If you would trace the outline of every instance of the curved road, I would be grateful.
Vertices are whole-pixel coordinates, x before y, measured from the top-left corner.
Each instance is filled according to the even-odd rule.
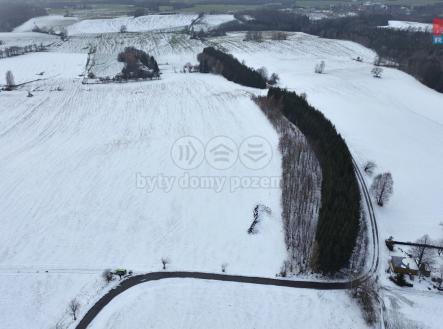
[[[111,290],[98,300],[88,311],[77,325],[75,329],[86,329],[104,307],[107,305],[116,297],[132,287],[146,282],[171,278],[188,278],[204,280],[211,280],[242,283],[277,286],[293,288],[301,288],[321,290],[337,290],[348,289],[358,284],[367,280],[376,274],[379,262],[378,241],[378,230],[374,212],[368,190],[363,177],[355,160],[353,160],[357,179],[360,184],[370,221],[373,245],[373,256],[371,262],[371,266],[367,273],[356,279],[351,281],[330,281],[326,282],[306,281],[298,281],[283,279],[257,277],[233,275],[197,272],[188,272],[184,271],[176,272],[154,272],[130,277],[121,282],[118,286]]]

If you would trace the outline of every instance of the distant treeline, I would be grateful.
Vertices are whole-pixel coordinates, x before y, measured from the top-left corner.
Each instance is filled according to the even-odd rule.
[[[308,104],[304,97],[298,96],[296,93],[277,88],[271,88],[268,93],[268,98],[281,104],[283,113],[292,123],[296,125],[305,136],[316,154],[320,164],[322,171],[321,204],[312,258],[311,262],[314,269],[327,274],[336,272],[347,265],[354,249],[360,226],[360,219],[361,203],[359,186],[355,174],[351,155],[343,138],[339,135],[334,126],[323,114]]]
[[[379,28],[379,26],[386,26],[392,17],[385,15],[368,15],[311,21],[305,16],[274,10],[261,10],[247,11],[236,14],[236,17],[242,20],[241,22],[229,22],[219,27],[219,33],[231,31],[272,30],[303,32],[327,38],[351,40],[359,43],[376,51],[381,58],[391,60],[399,64],[400,69],[412,75],[429,87],[443,93],[443,47],[432,44],[431,34],[409,30],[396,30]],[[250,15],[254,20],[243,20],[244,15]]]
[[[10,32],[16,27],[20,25],[25,22],[31,18],[38,16],[43,16],[48,14],[45,9],[29,4],[22,4],[2,3],[0,6],[0,32]]]
[[[398,30],[378,28],[378,26],[384,26],[388,24],[389,17],[383,16],[359,16],[357,17],[350,17],[333,20],[318,21],[310,25],[306,32],[327,38],[344,39],[357,42],[376,51],[381,58],[393,61],[399,64],[399,68],[415,77],[427,86],[439,92],[443,92],[443,47],[432,44],[432,37],[430,33],[413,31],[414,30]]]
[[[263,89],[266,88],[266,80],[260,73],[249,67],[243,64],[230,54],[227,54],[212,47],[206,47],[197,57],[199,63],[200,73],[211,73],[220,74],[228,80],[246,86]]]
[[[23,55],[27,53],[34,52],[39,52],[46,51],[47,47],[42,44],[39,45],[35,44],[34,44],[22,47],[16,46],[7,47],[3,49],[0,49],[0,59],[2,58],[6,58],[16,56]]]

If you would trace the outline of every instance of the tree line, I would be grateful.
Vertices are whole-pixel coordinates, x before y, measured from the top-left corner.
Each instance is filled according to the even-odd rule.
[[[277,88],[270,88],[267,97],[282,103],[282,112],[285,117],[299,128],[306,137],[317,157],[322,170],[321,201],[319,216],[311,262],[313,268],[321,272],[328,274],[336,272],[347,265],[355,247],[360,225],[361,202],[359,186],[355,174],[351,155],[344,140],[338,133],[332,123],[320,112],[308,104],[304,97],[299,96],[296,93]]]
[[[350,40],[361,44],[376,51],[381,59],[398,63],[398,68],[415,77],[427,86],[439,92],[443,92],[443,48],[433,44],[431,34],[425,32],[415,31],[411,29],[407,30],[400,30],[381,28],[378,26],[385,26],[392,17],[376,15],[362,15],[355,17],[348,17],[336,19],[321,20],[310,24],[305,30],[305,32],[327,38]]]
[[[282,104],[277,100],[262,96],[254,99],[257,104],[274,127],[280,137],[279,144],[279,149],[282,155],[281,201],[283,226],[288,257],[281,267],[279,275],[283,277],[293,274],[305,273],[312,269],[311,259],[321,200],[321,186],[322,176],[320,164],[308,141],[299,129],[282,115]]]
[[[367,14],[351,17],[334,18],[311,21],[307,16],[270,9],[261,9],[242,12],[235,15],[240,21],[229,22],[221,25],[218,29],[218,34],[234,31],[260,31],[269,30],[303,32],[326,38],[350,40],[361,44],[376,51],[382,59],[398,63],[398,68],[415,77],[425,85],[439,92],[443,92],[443,48],[432,44],[431,34],[424,32],[409,30],[400,30],[381,28],[379,27],[388,25],[389,20],[395,19],[395,17],[388,15]],[[244,20],[244,15],[252,16],[254,20]]]
[[[266,78],[262,76],[259,72],[243,64],[230,54],[227,54],[212,47],[205,47],[202,53],[198,54],[197,58],[199,62],[199,69],[201,73],[211,73],[220,74],[228,80],[245,86],[263,89],[265,89],[267,85]]]
[[[28,45],[23,47],[15,46],[7,47],[3,49],[0,49],[0,59],[2,58],[6,58],[16,56],[23,55],[27,53],[34,52],[42,52],[47,50],[47,47],[42,44],[39,45],[35,44],[31,44],[33,45]]]

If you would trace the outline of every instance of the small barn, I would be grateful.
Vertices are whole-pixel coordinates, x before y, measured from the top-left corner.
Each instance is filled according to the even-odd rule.
[[[409,258],[398,256],[392,256],[389,262],[389,265],[391,272],[398,274],[411,275],[415,276],[419,274],[419,270],[417,266],[413,260]]]

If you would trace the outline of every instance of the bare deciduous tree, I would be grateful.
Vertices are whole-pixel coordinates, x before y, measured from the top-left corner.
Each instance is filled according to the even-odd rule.
[[[432,242],[429,236],[427,234],[422,237],[415,242],[418,244],[420,244],[420,246],[412,246],[409,252],[416,263],[419,269],[421,269],[423,264],[432,265],[434,262],[435,254],[435,250],[431,248],[426,247],[425,245],[430,245]]]
[[[443,281],[443,264],[441,264],[438,271],[438,288],[440,289],[442,287]]]
[[[271,85],[275,85],[279,82],[280,78],[279,77],[276,73],[272,73],[268,81],[269,84]]]
[[[368,324],[372,325],[376,323],[378,319],[377,310],[378,295],[376,282],[372,279],[368,279],[360,283],[351,289],[351,296],[357,300],[363,314],[363,317]]]
[[[111,270],[109,269],[105,269],[102,274],[102,278],[108,283],[113,280],[113,274]]]
[[[320,74],[324,73],[325,68],[325,64],[326,65],[324,61],[321,61],[320,63],[315,66],[315,73],[319,73]]]
[[[286,40],[287,38],[287,34],[285,32],[277,31],[275,32],[273,32],[271,37],[273,41],[274,40]]]
[[[77,315],[80,308],[80,303],[75,299],[73,299],[69,304],[69,311],[72,316],[73,316],[73,320],[76,321],[77,319]]]
[[[371,193],[378,205],[382,207],[388,202],[390,198],[393,193],[393,181],[391,173],[386,173],[380,174],[375,177],[370,189]]]
[[[167,263],[168,264],[170,263],[170,260],[167,258],[162,258],[161,261],[162,262],[163,270],[166,270]]]
[[[266,68],[264,67],[259,67],[261,68],[257,69],[257,71],[263,78],[264,79],[267,81],[268,79],[268,72]]]
[[[437,246],[440,247],[437,251],[439,256],[441,256],[443,253],[443,239],[441,239],[437,241]]]
[[[364,166],[363,168],[365,173],[366,173],[370,176],[372,176],[376,167],[377,167],[375,163],[376,162],[371,161],[367,161]]]
[[[377,78],[381,78],[382,77],[383,69],[384,68],[378,67],[374,67],[371,71],[371,72],[373,76],[373,77]]]
[[[251,41],[262,42],[263,40],[263,35],[261,31],[248,31],[246,34],[244,41]]]
[[[378,56],[376,56],[374,60],[374,66],[380,66],[381,64],[381,58]]]
[[[15,79],[13,74],[12,71],[8,70],[6,73],[6,86],[10,88],[16,87],[15,86]]]
[[[121,25],[120,29],[120,33],[126,33],[127,31],[127,26],[125,25]]]

